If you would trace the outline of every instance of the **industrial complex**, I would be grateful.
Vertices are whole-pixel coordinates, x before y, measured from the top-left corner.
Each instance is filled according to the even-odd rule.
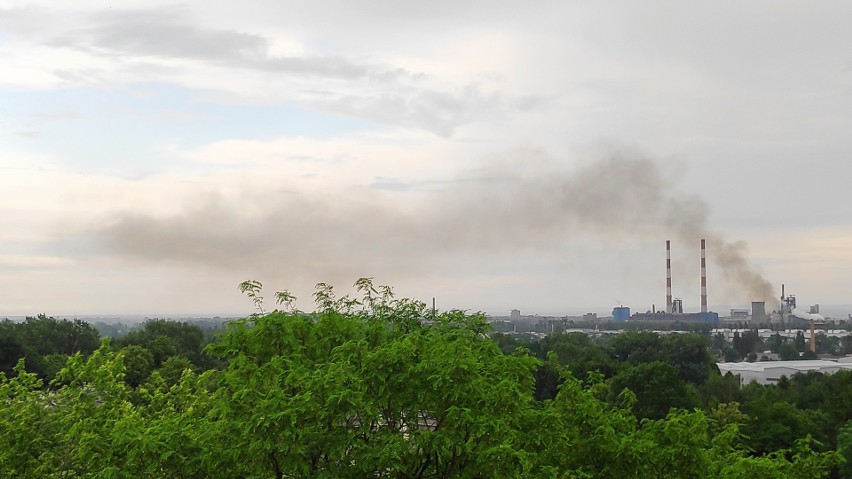
[[[666,240],[666,310],[657,310],[654,306],[650,312],[630,314],[630,309],[622,306],[613,309],[612,318],[617,321],[629,320],[636,321],[676,322],[685,321],[720,322],[718,313],[708,311],[707,300],[706,255],[706,239],[700,239],[700,282],[701,286],[700,297],[701,308],[699,312],[685,313],[683,309],[683,301],[679,298],[672,298],[671,240]]]
[[[749,327],[753,328],[785,326],[798,328],[827,329],[830,323],[824,316],[820,315],[819,304],[815,304],[809,307],[806,312],[798,308],[795,295],[786,293],[785,285],[781,284],[781,293],[780,302],[773,305],[767,311],[767,303],[764,299],[752,301],[749,307],[732,308],[726,316],[708,310],[707,277],[707,240],[701,239],[698,243],[700,284],[700,310],[695,312],[684,311],[683,300],[672,295],[672,277],[671,240],[665,240],[666,256],[666,297],[665,308],[658,308],[652,304],[651,309],[643,312],[632,312],[630,306],[620,305],[612,309],[612,317],[600,317],[595,313],[590,313],[580,316],[522,316],[519,310],[513,310],[509,316],[492,317],[492,321],[506,324],[501,329],[505,331],[527,331],[552,332],[570,327],[575,324],[582,323],[612,321],[616,322],[639,321],[661,323],[710,323],[717,327]],[[526,327],[532,323],[544,324],[544,328]],[[845,321],[850,318],[833,319],[834,322]]]

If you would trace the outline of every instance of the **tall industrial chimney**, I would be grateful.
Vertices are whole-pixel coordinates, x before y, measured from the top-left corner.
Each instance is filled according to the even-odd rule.
[[[670,240],[666,240],[666,256],[667,286],[667,294],[666,298],[667,304],[667,308],[666,313],[673,313],[672,290],[672,286],[671,282],[672,278],[671,271],[671,259]]]
[[[701,253],[700,263],[701,273],[701,313],[707,313],[707,301],[706,278],[706,260],[705,239],[700,239]]]
[[[810,336],[809,345],[810,351],[815,353],[816,349],[816,345],[815,344],[816,340],[815,331],[814,320],[810,318]]]

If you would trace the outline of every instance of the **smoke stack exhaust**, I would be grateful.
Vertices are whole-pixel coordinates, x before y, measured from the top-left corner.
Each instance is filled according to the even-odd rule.
[[[701,253],[700,263],[701,275],[701,312],[706,314],[707,310],[707,301],[706,278],[706,258],[705,239],[700,239]]]
[[[671,280],[672,282],[671,266],[671,259],[670,240],[666,240],[666,265],[667,277],[666,281],[667,287],[667,294],[666,299],[667,309],[667,313],[673,313],[672,291],[672,287]]]

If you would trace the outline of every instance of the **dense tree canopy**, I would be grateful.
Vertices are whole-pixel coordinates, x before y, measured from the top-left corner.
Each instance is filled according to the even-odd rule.
[[[89,354],[99,347],[100,341],[98,332],[88,323],[78,320],[59,320],[42,315],[28,317],[22,322],[15,322],[7,320],[0,321],[0,371],[10,375],[19,359],[24,357],[28,358],[27,368],[42,378],[52,378],[58,371],[66,356],[76,353]]]
[[[554,338],[543,362],[523,346],[506,353],[489,336],[484,316],[456,311],[435,313],[416,301],[394,299],[388,288],[374,288],[367,279],[355,284],[363,297],[336,299],[327,284],[317,286],[317,312],[292,311],[290,294],[279,296],[286,310],[260,313],[231,323],[219,341],[207,347],[208,356],[219,359],[221,367],[202,369],[189,356],[197,345],[195,332],[159,323],[117,347],[107,341],[88,355],[78,353],[69,357],[50,386],[19,363],[10,374],[0,375],[0,471],[11,477],[207,478],[362,477],[415,478],[485,477],[692,478],[822,478],[840,461],[838,452],[820,452],[805,432],[765,454],[750,453],[741,434],[749,419],[734,403],[717,403],[708,413],[698,407],[694,388],[723,391],[705,365],[700,340],[628,336],[614,343],[613,353],[581,352],[593,346],[580,338]],[[558,385],[549,399],[536,400],[537,374],[546,364]],[[661,362],[660,353],[681,359],[688,367]],[[583,363],[581,377],[575,377],[565,363]],[[657,410],[644,411],[661,397],[668,402]],[[174,344],[175,350],[150,346]],[[159,350],[170,353],[156,362]]]

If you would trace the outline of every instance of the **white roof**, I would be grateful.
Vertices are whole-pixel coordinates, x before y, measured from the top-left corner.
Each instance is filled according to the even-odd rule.
[[[739,376],[741,384],[745,384],[754,381],[760,384],[767,384],[776,383],[783,375],[788,377],[801,372],[815,371],[826,374],[831,374],[840,370],[852,370],[852,363],[821,360],[795,360],[793,361],[767,361],[750,363],[746,362],[734,362],[716,363],[722,374],[730,373]]]
[[[741,372],[766,372],[771,370],[780,368],[794,370],[803,372],[815,370],[818,371],[824,369],[852,369],[852,363],[821,360],[795,360],[791,361],[773,361],[751,362],[732,362],[716,363],[722,373],[730,372],[734,374]]]

